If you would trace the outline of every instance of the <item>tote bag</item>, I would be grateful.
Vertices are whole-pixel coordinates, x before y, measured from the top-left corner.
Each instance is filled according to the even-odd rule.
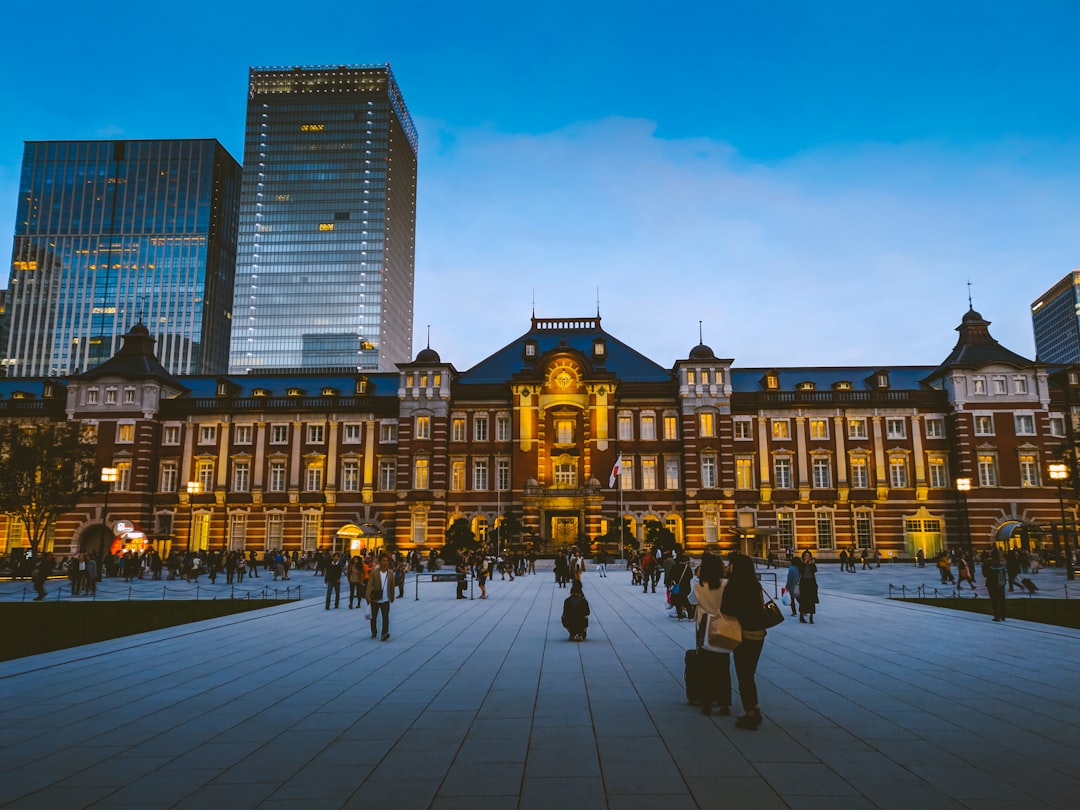
[[[708,615],[704,639],[702,645],[705,649],[717,652],[729,652],[735,649],[742,642],[742,632],[741,625],[737,619],[723,614]]]

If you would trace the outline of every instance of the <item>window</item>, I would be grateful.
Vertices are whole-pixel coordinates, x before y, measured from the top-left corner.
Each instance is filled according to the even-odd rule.
[[[827,420],[821,419],[811,419],[809,424],[810,430],[810,438],[816,440],[827,440],[829,437]]]
[[[866,456],[852,456],[850,460],[851,472],[851,484],[852,488],[865,489],[870,487],[868,460]]]
[[[115,405],[117,402],[117,389],[113,388],[107,388],[105,391],[104,403],[108,405]]]
[[[323,487],[324,473],[324,462],[320,459],[315,459],[307,462],[305,466],[305,491],[312,492],[317,492],[322,491]]]
[[[496,469],[497,473],[496,480],[496,488],[500,491],[509,491],[510,487],[510,463],[508,459],[498,459],[496,463]]]
[[[872,549],[874,545],[873,532],[872,513],[868,510],[860,510],[855,513],[855,527],[856,543],[859,549]]]
[[[245,493],[249,491],[250,487],[250,462],[246,461],[235,461],[233,464],[233,482],[232,491],[240,493]]]
[[[656,457],[642,457],[641,461],[642,475],[641,486],[642,490],[655,490],[657,487],[656,464]]]
[[[342,462],[342,470],[341,487],[343,491],[354,492],[359,491],[359,462],[355,460],[350,459]]]
[[[830,458],[823,456],[815,456],[812,461],[812,487],[820,489],[831,488],[831,479]]]
[[[1034,416],[1029,414],[1015,414],[1015,421],[1016,435],[1031,436],[1035,435],[1035,425]]]
[[[619,440],[624,441],[628,441],[633,439],[633,420],[631,415],[625,414],[620,414],[617,418],[617,435]]]
[[[415,418],[415,439],[427,440],[431,438],[431,417],[428,415],[417,415]]]
[[[344,432],[343,439],[343,444],[359,444],[362,440],[362,423],[345,423],[343,427]]]
[[[465,490],[466,482],[466,472],[465,461],[462,459],[456,459],[451,461],[451,491],[460,492]]]
[[[497,415],[496,420],[496,441],[510,441],[512,438],[512,425],[511,418],[507,415]]]
[[[771,419],[771,432],[773,440],[786,440],[790,439],[790,424],[788,419]]]
[[[270,428],[270,444],[275,445],[283,445],[288,444],[289,434],[289,426],[286,424],[272,424]]]
[[[230,550],[242,550],[246,547],[248,517],[246,513],[234,513],[229,516],[229,531],[228,546]]]
[[[752,424],[750,418],[736,417],[733,423],[734,435],[735,440],[752,440]]]
[[[699,435],[702,437],[716,437],[716,425],[715,414],[711,412],[703,412],[699,414]]]
[[[454,416],[451,421],[451,440],[455,442],[462,442],[466,441],[466,420],[464,416]]]
[[[280,493],[285,491],[285,474],[286,466],[284,461],[270,461],[269,466],[267,488],[268,492]]]
[[[473,418],[474,438],[475,441],[487,441],[489,438],[489,422],[487,414],[475,414]]]
[[[930,455],[928,458],[928,483],[931,488],[942,489],[949,488],[950,484],[945,457],[940,455]]]
[[[695,385],[697,382],[697,372],[693,369],[689,369],[687,372],[687,385]]]
[[[95,388],[90,388],[86,390],[86,405],[97,405],[99,402],[99,389]]]
[[[554,468],[554,482],[557,487],[572,487],[576,485],[577,481],[577,475],[576,464],[571,460],[560,460],[555,463]]]
[[[1021,453],[1019,459],[1021,486],[1026,487],[1036,487],[1040,485],[1039,469],[1036,456],[1030,453]]]
[[[977,377],[972,379],[973,389],[973,393],[977,395],[986,395],[986,379],[981,377]]]
[[[396,489],[396,461],[391,459],[381,459],[379,462],[379,486],[381,491],[392,491]]]
[[[774,457],[774,486],[777,488],[793,488],[792,469],[792,461],[790,457],[786,456]]]
[[[736,457],[735,461],[736,483],[736,488],[744,490],[754,489],[753,457]]]
[[[236,425],[234,429],[234,443],[237,445],[251,445],[253,433],[251,425]]]
[[[418,458],[414,460],[414,466],[413,489],[429,489],[429,460],[426,458]]]
[[[848,418],[848,439],[867,439],[868,435],[867,428],[867,423],[865,418]]]
[[[645,414],[643,413],[640,418],[640,429],[641,439],[645,441],[651,441],[656,439],[656,422],[654,414]]]
[[[412,518],[412,539],[415,544],[424,544],[426,541],[427,515],[425,512],[418,511],[413,513]]]
[[[178,425],[164,425],[162,432],[162,444],[169,446],[179,446],[181,437],[181,427]]]
[[[994,435],[994,430],[993,417],[990,415],[974,415],[974,433],[978,436],[990,436]]]
[[[556,437],[556,444],[561,445],[569,445],[573,443],[574,439],[574,420],[570,419],[556,419],[555,423]]]
[[[893,488],[904,488],[908,487],[908,470],[907,459],[902,456],[890,456],[889,463],[890,486]]]
[[[134,423],[120,423],[117,425],[116,444],[130,444],[134,442],[135,432],[135,427]]]
[[[209,493],[214,491],[214,461],[207,459],[196,461],[196,473],[195,480],[201,484],[201,491],[204,493]]]
[[[993,389],[995,395],[1003,395],[1007,393],[1006,379],[1003,377],[996,377],[992,379]]]
[[[1016,377],[1013,379],[1014,387],[1014,394],[1028,394],[1028,387],[1027,378],[1023,377]]]
[[[1049,417],[1049,434],[1056,437],[1063,437],[1065,434],[1065,424],[1064,417],[1059,415],[1053,415]]]
[[[834,529],[833,514],[828,511],[822,510],[815,513],[816,540],[818,549],[832,549],[834,546]]]
[[[199,438],[198,443],[201,445],[211,445],[216,443],[217,433],[217,424],[204,424],[199,426]]]
[[[943,417],[927,417],[925,421],[925,435],[927,439],[941,439],[945,438],[945,423]]]
[[[380,443],[393,443],[397,441],[398,430],[398,426],[396,422],[388,421],[382,421],[380,424]]]
[[[124,389],[123,396],[123,404],[134,404],[136,400],[136,389],[132,387],[128,387]]]
[[[706,510],[703,515],[703,524],[705,543],[717,543],[719,539],[719,527],[718,518],[716,512],[712,510]]]
[[[672,490],[678,490],[680,486],[680,469],[678,459],[673,458],[665,459],[665,489]]]
[[[701,464],[702,478],[702,487],[708,489],[717,487],[717,463],[715,455],[702,456]]]
[[[793,512],[789,511],[782,511],[777,513],[777,535],[779,543],[779,547],[783,549],[795,549],[796,545],[795,536],[795,517]]]
[[[487,489],[487,459],[479,458],[473,460],[473,489],[480,490]]]
[[[663,422],[664,428],[664,439],[670,441],[677,440],[679,436],[678,425],[678,417],[675,415],[665,414]]]
[[[977,462],[979,482],[979,486],[986,487],[992,487],[998,485],[997,459],[995,453],[985,452],[980,452],[977,456]]]
[[[173,461],[162,462],[160,469],[159,491],[165,493],[172,493],[177,491],[178,473],[178,467],[177,462]]]
[[[307,444],[324,444],[325,428],[323,424],[307,424]]]
[[[266,518],[267,522],[266,547],[267,550],[276,550],[282,548],[283,536],[284,515],[280,513],[269,513]]]
[[[901,417],[886,417],[886,436],[890,439],[906,439],[906,420]]]
[[[302,515],[302,529],[301,534],[302,550],[307,551],[316,551],[319,547],[319,539],[321,531],[321,514],[309,512]]]
[[[620,487],[624,490],[630,490],[634,488],[634,462],[632,457],[623,457],[620,468]]]

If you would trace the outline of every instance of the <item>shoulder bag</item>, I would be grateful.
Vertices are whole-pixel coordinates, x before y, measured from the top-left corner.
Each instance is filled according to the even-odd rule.
[[[784,617],[783,613],[772,598],[768,595],[761,583],[759,583],[766,601],[763,604],[764,623],[767,630],[780,624],[784,621]]]
[[[730,652],[741,644],[742,638],[742,628],[740,622],[736,618],[722,614],[715,615],[709,614],[706,620],[706,625],[702,648],[716,652]]]

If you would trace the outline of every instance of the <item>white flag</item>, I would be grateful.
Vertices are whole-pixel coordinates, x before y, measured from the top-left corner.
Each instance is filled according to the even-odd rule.
[[[614,487],[621,473],[621,466],[622,458],[620,454],[616,460],[612,470],[609,483],[609,487]]]

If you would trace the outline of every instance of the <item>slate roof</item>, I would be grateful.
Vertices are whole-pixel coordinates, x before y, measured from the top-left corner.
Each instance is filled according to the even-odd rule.
[[[851,366],[847,367],[794,367],[732,368],[730,372],[733,393],[752,393],[765,390],[763,380],[767,373],[775,373],[779,379],[779,391],[794,391],[798,383],[813,382],[817,391],[829,391],[836,382],[850,382],[852,391],[867,391],[876,390],[872,382],[877,372],[886,371],[889,376],[889,389],[894,390],[929,390],[922,382],[935,367],[929,366]]]
[[[184,385],[160,363],[154,352],[154,339],[145,325],[137,323],[123,337],[123,345],[113,357],[96,367],[76,376],[75,379],[88,381],[108,376],[115,376],[128,380],[145,379],[156,379],[174,388],[183,389]]]
[[[958,328],[959,338],[952,352],[926,379],[935,379],[954,368],[979,369],[993,364],[1005,364],[1020,368],[1033,365],[1033,361],[1003,347],[991,336],[988,328],[990,324],[976,311],[969,309]]]
[[[320,396],[322,389],[327,387],[336,389],[342,396],[353,396],[357,377],[364,376],[371,386],[370,396],[386,396],[397,397],[399,377],[396,373],[389,372],[358,374],[334,374],[314,372],[308,374],[303,373],[285,374],[252,374],[184,376],[183,381],[189,391],[188,398],[216,398],[219,381],[226,381],[231,384],[232,396],[241,398],[253,396],[255,389],[266,389],[271,397],[286,397],[289,389],[296,388],[303,390],[306,396],[314,397]]]

